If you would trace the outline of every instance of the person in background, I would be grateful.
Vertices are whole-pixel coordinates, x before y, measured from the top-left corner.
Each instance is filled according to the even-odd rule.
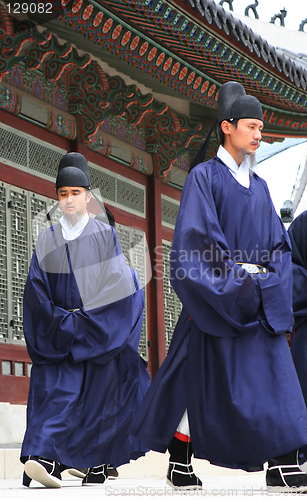
[[[96,215],[95,219],[108,224],[116,230],[115,218],[111,211],[105,205],[102,207],[103,211]],[[83,479],[86,475],[89,469],[85,468],[69,468],[68,471],[69,474],[75,477]],[[119,477],[119,474],[117,469],[112,466],[114,465],[108,464],[107,467],[108,479],[115,479]]]
[[[61,471],[68,468],[88,468],[82,485],[103,484],[108,476],[107,464],[120,465],[145,454],[147,450],[139,441],[129,435],[128,428],[151,381],[146,366],[137,351],[143,320],[144,296],[138,276],[127,265],[115,230],[110,225],[88,217],[87,206],[91,199],[89,169],[85,158],[80,153],[68,153],[60,160],[56,184],[57,199],[63,215],[60,221],[39,234],[24,291],[24,331],[29,355],[33,363],[27,409],[27,426],[21,450],[21,460],[25,465],[24,485],[29,486],[31,478],[49,488],[61,488]]]
[[[291,338],[291,351],[305,401],[307,405],[307,312],[307,210],[296,217],[288,229],[288,233],[292,247],[293,292],[293,309],[295,322]]]

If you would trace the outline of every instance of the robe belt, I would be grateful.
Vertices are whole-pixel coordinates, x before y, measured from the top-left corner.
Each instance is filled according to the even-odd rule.
[[[251,274],[259,274],[257,273],[263,274],[268,272],[267,268],[264,267],[256,264],[248,263],[236,262],[236,264],[241,265],[241,267]]]
[[[71,309],[67,310],[69,312],[74,312],[79,310],[79,308],[75,309]]]

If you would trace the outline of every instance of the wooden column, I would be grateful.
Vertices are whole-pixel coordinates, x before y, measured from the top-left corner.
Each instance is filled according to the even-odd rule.
[[[165,331],[164,308],[163,273],[162,246],[162,232],[161,209],[161,181],[154,176],[149,178],[148,191],[147,195],[148,199],[149,248],[152,270],[152,278],[148,285],[148,323],[150,347],[149,348],[149,369],[153,378],[165,358],[166,353],[165,346]]]

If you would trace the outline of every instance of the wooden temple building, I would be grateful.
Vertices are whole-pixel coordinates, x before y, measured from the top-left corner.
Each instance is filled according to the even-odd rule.
[[[288,56],[269,43],[229,10],[230,3],[210,0],[31,0],[23,10],[14,2],[0,0],[0,368],[0,402],[26,404],[31,364],[24,341],[22,318],[23,289],[33,249],[32,222],[36,215],[47,208],[56,197],[54,184],[59,158],[68,151],[78,151],[88,159],[93,189],[98,188],[105,203],[115,215],[120,240],[132,263],[148,284],[145,289],[146,305],[140,353],[147,360],[150,373],[154,376],[165,357],[181,306],[169,283],[168,260],[181,193],[189,165],[216,118],[216,101],[221,84],[235,79],[262,102],[264,110],[264,142],[282,141],[286,137],[307,137],[307,71],[298,58]],[[209,155],[215,155],[218,141],[212,140]]]

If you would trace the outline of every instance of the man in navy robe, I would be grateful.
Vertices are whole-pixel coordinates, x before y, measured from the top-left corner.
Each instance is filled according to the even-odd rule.
[[[305,211],[294,219],[288,230],[288,232],[292,247],[293,292],[293,309],[295,322],[293,331],[291,337],[291,349],[292,355],[299,379],[306,404],[307,404],[307,211]]]
[[[150,382],[145,363],[137,352],[142,327],[144,300],[143,291],[137,274],[127,266],[116,232],[109,224],[89,218],[87,206],[91,198],[89,171],[85,158],[78,153],[67,153],[60,161],[56,185],[58,201],[63,214],[59,222],[39,234],[24,292],[24,330],[28,351],[33,363],[27,410],[27,427],[21,451],[21,460],[25,465],[24,485],[29,486],[31,478],[50,488],[61,487],[61,472],[66,468],[89,468],[82,484],[103,484],[107,477],[107,463],[117,466],[143,455],[147,451],[136,438],[130,436],[127,431]]]
[[[194,159],[183,189],[170,258],[170,280],[175,291],[183,304],[183,309],[175,329],[168,354],[144,399],[131,430],[148,447],[162,453],[168,448],[171,456],[166,480],[173,488],[198,489],[203,486],[192,470],[191,455],[207,460],[216,465],[253,471],[261,470],[267,460],[269,464],[266,476],[267,485],[280,491],[307,491],[307,477],[298,466],[297,449],[307,444],[307,413],[285,334],[293,325],[292,307],[291,252],[287,233],[273,206],[266,183],[252,171],[263,125],[261,104],[255,97],[246,95],[244,88],[236,82],[228,82],[221,87],[218,99],[218,122],[221,144],[216,157],[204,163],[207,142]]]

